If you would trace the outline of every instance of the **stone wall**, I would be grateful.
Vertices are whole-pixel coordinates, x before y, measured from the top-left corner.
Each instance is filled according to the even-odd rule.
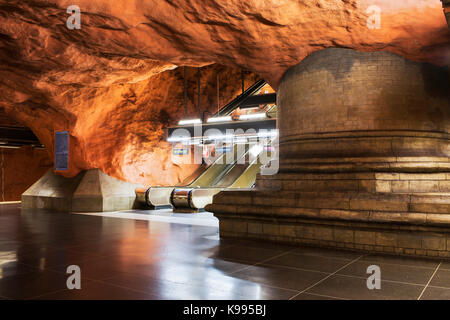
[[[394,167],[399,171],[415,167],[421,170],[438,170],[439,165],[430,165],[422,162],[445,160],[450,154],[448,135],[450,131],[450,116],[448,74],[446,69],[426,64],[409,61],[397,55],[385,52],[371,53],[362,53],[351,50],[333,48],[314,53],[285,74],[278,90],[280,145],[281,170],[319,170],[321,163],[324,171],[338,171],[346,164],[346,170],[378,170],[391,171]],[[340,167],[330,167],[330,162],[340,162]],[[358,167],[354,158],[358,158],[357,162],[365,164],[364,168]]]
[[[450,105],[448,69],[408,61],[396,55],[384,52],[366,53],[334,48],[314,53],[285,74],[277,91],[278,123],[280,134],[280,169],[277,175],[258,177],[256,191],[225,191],[215,196],[213,204],[205,208],[219,217],[221,237],[252,238],[273,241],[410,255],[450,257],[450,145],[449,141],[450,117]]]

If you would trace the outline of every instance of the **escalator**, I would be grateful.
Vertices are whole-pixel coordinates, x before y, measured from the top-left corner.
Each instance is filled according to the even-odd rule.
[[[146,189],[136,189],[137,201],[147,207],[158,209],[172,206],[175,211],[197,211],[207,204],[211,203],[213,195],[226,188],[249,188],[253,186],[262,163],[257,155],[255,160],[249,161],[249,141],[240,144],[233,140],[232,144],[227,147],[227,151],[218,156],[210,165],[204,163],[192,174],[182,182],[174,186],[163,187],[157,186]],[[213,121],[203,124],[203,130],[201,135],[196,134],[193,126],[179,125],[168,129],[169,138],[173,136],[172,132],[179,128],[187,129],[196,140],[200,139],[200,146],[215,145],[217,141],[202,133],[211,128],[219,128],[223,132],[227,129],[241,128],[245,130],[252,128],[273,130],[276,126],[276,111],[270,115],[268,111],[272,110],[275,103],[275,93],[259,94],[269,85],[263,80],[259,80],[237,97],[218,111],[213,117],[220,121]],[[237,121],[230,115],[239,108],[243,108],[242,114],[252,114],[251,108],[258,111],[261,115],[266,113],[266,119],[248,120],[253,118],[249,116],[245,116],[243,121]],[[228,122],[222,122],[224,117],[228,117]],[[265,105],[264,110],[255,106]],[[232,161],[227,157],[232,157]]]
[[[203,209],[207,205],[212,203],[214,195],[225,189],[230,189],[251,188],[255,182],[257,173],[259,172],[261,167],[269,162],[269,157],[260,157],[264,148],[261,149],[253,160],[249,159],[251,151],[247,150],[243,156],[232,164],[232,165],[228,170],[223,172],[209,187],[186,188],[174,188],[174,189],[171,195],[171,203],[174,209],[174,212],[196,212]]]
[[[149,206],[157,209],[160,208],[170,207],[171,202],[170,201],[173,190],[178,187],[191,188],[209,187],[213,184],[215,180],[225,172],[231,169],[234,164],[235,163],[228,160],[230,157],[234,157],[231,159],[240,159],[246,150],[240,145],[235,144],[231,152],[222,154],[209,166],[202,165],[201,170],[197,171],[201,173],[189,183],[180,184],[176,186],[162,187],[151,187],[147,190],[141,189],[136,190],[138,201],[145,203]]]

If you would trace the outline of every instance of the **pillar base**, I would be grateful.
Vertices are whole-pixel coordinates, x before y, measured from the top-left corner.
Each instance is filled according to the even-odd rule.
[[[293,244],[304,244],[325,247],[342,248],[360,251],[381,252],[408,255],[450,258],[450,174],[353,173],[351,174],[281,174],[271,177],[260,177],[259,185],[273,190],[237,191],[225,191],[215,196],[214,203],[206,207],[219,219],[221,238],[247,238]]]
[[[34,184],[26,191],[22,195],[22,209],[46,209],[67,212],[99,212],[123,210],[133,209],[137,206],[135,193],[136,185],[118,180],[107,175],[98,169],[94,169],[85,171],[72,178],[67,178],[57,175],[50,171]]]

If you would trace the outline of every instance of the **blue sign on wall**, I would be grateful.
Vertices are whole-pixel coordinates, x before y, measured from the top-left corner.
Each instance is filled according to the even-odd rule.
[[[175,144],[174,142],[173,147],[173,155],[185,155],[189,154],[189,146],[184,144],[177,143]]]
[[[69,131],[61,131],[59,132],[55,132],[55,171],[65,171],[69,169]]]
[[[174,147],[173,152],[173,154],[176,155],[185,155],[189,154],[189,150],[187,149],[175,149]]]

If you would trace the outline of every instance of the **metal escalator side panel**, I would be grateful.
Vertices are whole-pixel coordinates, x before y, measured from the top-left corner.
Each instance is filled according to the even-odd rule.
[[[169,206],[170,204],[170,197],[174,187],[149,187],[148,192],[147,201],[148,205],[156,207],[165,206]]]
[[[234,146],[236,146],[236,152],[233,159],[230,159],[219,175],[216,176],[209,186],[210,187],[217,187],[221,182],[236,166],[236,165],[245,164],[245,160],[249,152],[248,147],[249,146],[245,144],[239,144]]]
[[[238,108],[243,101],[260,90],[267,84],[265,80],[258,80],[258,81],[254,83],[254,84],[244,91],[244,93],[238,96],[226,105],[219,110],[218,115],[217,113],[213,116],[217,116],[220,114],[221,116],[225,115],[229,115],[232,112],[237,108]]]
[[[223,188],[205,188],[201,189],[193,189],[191,192],[190,204],[190,208],[191,208],[195,210],[199,210],[204,209],[207,205],[212,203],[214,195],[225,189]]]
[[[148,189],[138,188],[135,190],[136,196],[136,201],[140,204],[146,206],[148,206],[148,200],[147,202],[148,196]]]
[[[191,206],[192,192],[193,188],[177,188],[172,190],[172,192],[170,196],[170,202],[174,209],[183,209],[194,210],[196,209]]]
[[[208,204],[212,203],[213,196],[224,188],[215,188],[209,187],[212,185],[211,180],[213,179],[218,180],[232,168],[235,166],[238,161],[247,155],[248,151],[245,145],[234,145],[231,162],[223,158],[230,157],[230,154],[225,154],[221,156],[225,162],[216,164],[215,170],[208,170],[209,173],[204,180],[210,180],[208,183],[209,185],[205,187],[199,188],[185,187],[187,188],[174,188],[170,197],[170,202],[174,209],[180,212],[184,210],[187,211],[196,211],[203,208]]]
[[[224,188],[228,187],[232,184],[233,184],[235,180],[239,178],[246,169],[248,167],[248,163],[246,164],[236,164],[221,177],[220,178],[213,186],[213,187]]]
[[[246,168],[249,164],[247,158],[249,157],[250,151],[248,148],[248,145],[246,145],[246,150],[244,154],[234,163],[215,180],[211,187],[224,188],[228,187],[244,172]]]
[[[276,119],[277,117],[277,105],[275,104],[266,111],[266,116],[267,114],[268,118],[272,118]]]
[[[181,187],[189,185],[195,181],[199,177],[213,164],[209,165],[202,164],[201,166],[197,168],[194,172],[187,177],[181,182],[175,185],[175,187]]]
[[[243,172],[228,188],[249,188],[253,186],[256,181],[257,174],[260,172],[262,166],[269,162],[268,157],[266,157],[262,161],[261,156],[263,152],[262,150],[258,155],[247,167]]]
[[[229,166],[230,158],[228,157],[234,157],[230,160],[236,159],[240,156],[241,152],[240,148],[235,145],[233,147],[232,154],[228,153],[225,153],[218,158],[205,172],[192,183],[187,186],[192,188],[201,187],[210,187],[217,178],[217,177],[221,175],[223,171],[227,170]]]
[[[193,181],[187,185],[185,186],[188,187],[199,187],[206,186],[208,185],[208,181],[211,180],[211,175],[215,175],[216,173],[215,172],[219,170],[221,165],[220,166],[220,162],[223,162],[223,157],[224,159],[225,154],[223,154],[217,159],[201,174]]]
[[[260,170],[261,164],[260,164],[255,160],[252,164],[248,166],[244,172],[228,187],[231,188],[249,188],[255,184],[257,174],[261,171]]]

